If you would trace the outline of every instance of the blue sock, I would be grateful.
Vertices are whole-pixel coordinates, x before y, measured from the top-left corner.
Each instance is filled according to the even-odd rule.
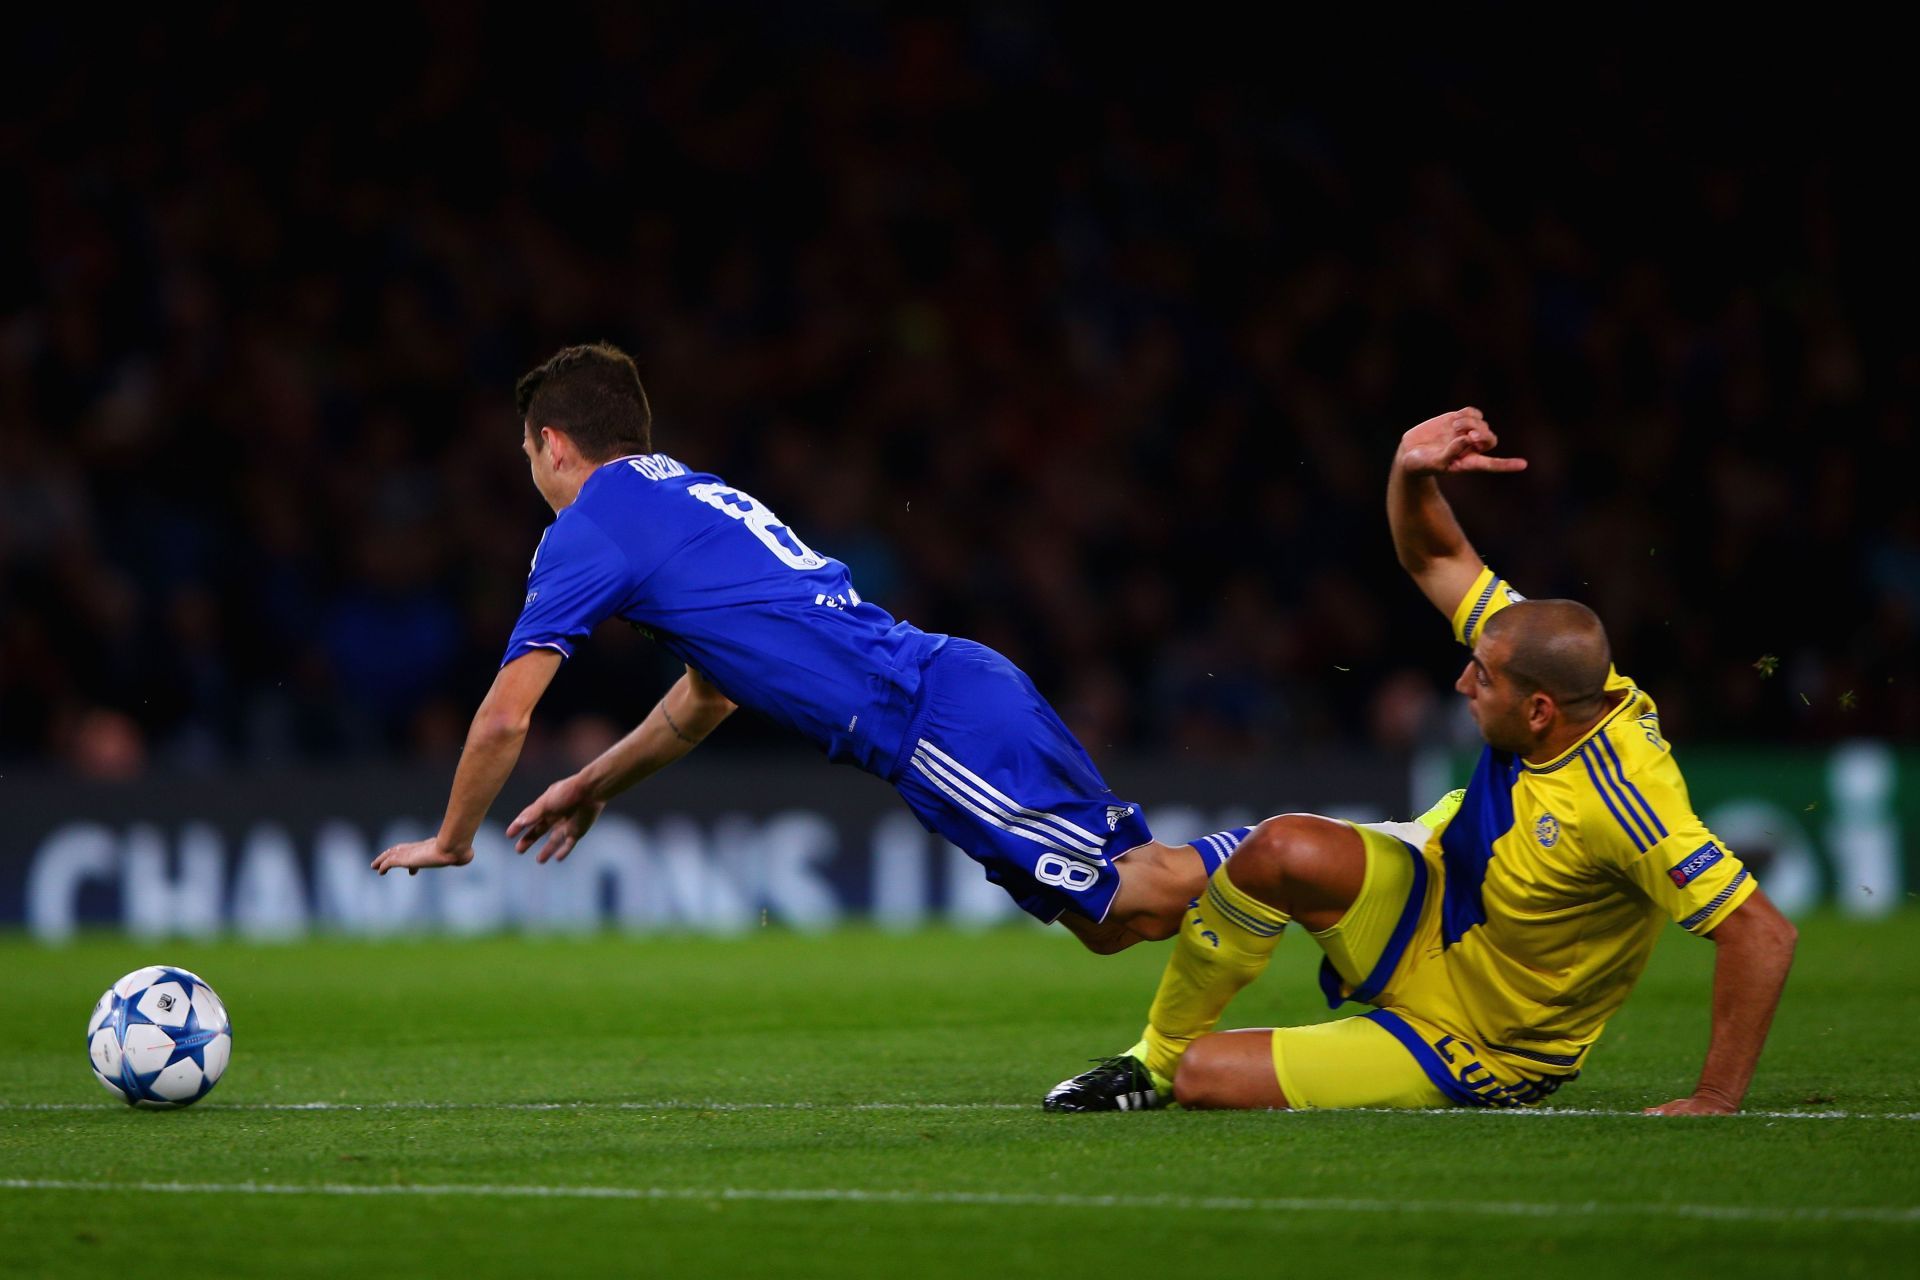
[[[1188,843],[1201,855],[1209,878],[1219,868],[1251,831],[1251,827],[1244,826],[1213,834]]]

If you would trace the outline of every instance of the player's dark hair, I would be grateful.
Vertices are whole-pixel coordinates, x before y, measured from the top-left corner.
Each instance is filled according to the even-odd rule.
[[[586,460],[598,462],[628,454],[652,452],[650,406],[632,358],[608,342],[566,347],[518,380],[514,391],[520,418],[531,427],[536,448],[541,448],[539,430],[549,425],[565,432]]]
[[[1524,693],[1546,691],[1562,708],[1572,710],[1602,697],[1611,663],[1610,645],[1602,621],[1589,607],[1572,600],[1549,599],[1518,602],[1494,615],[1486,624],[1486,633],[1507,639],[1509,651],[1502,668]]]

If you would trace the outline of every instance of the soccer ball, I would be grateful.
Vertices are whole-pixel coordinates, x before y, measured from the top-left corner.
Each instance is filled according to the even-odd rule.
[[[111,1094],[133,1106],[156,1109],[184,1108],[208,1094],[226,1070],[231,1052],[231,1026],[224,1004],[202,978],[187,970],[164,966],[149,966],[125,975],[104,993],[94,1007],[87,1029],[88,1054],[94,1075]]]

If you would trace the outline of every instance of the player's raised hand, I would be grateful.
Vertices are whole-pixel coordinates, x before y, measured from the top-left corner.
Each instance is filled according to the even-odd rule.
[[[590,828],[605,807],[605,802],[593,799],[586,785],[577,774],[556,782],[509,824],[506,833],[515,843],[516,852],[524,853],[544,834],[551,833],[536,857],[537,862],[544,863],[551,859],[563,860]]]
[[[1430,418],[1404,433],[1396,458],[1396,465],[1411,475],[1436,475],[1466,472],[1516,472],[1526,469],[1526,460],[1515,457],[1493,457],[1490,452],[1497,446],[1497,438],[1479,409],[1468,407]]]
[[[436,839],[430,838],[396,845],[386,850],[371,863],[372,869],[382,875],[393,869],[404,868],[413,876],[421,869],[464,865],[473,859],[473,851],[470,846],[459,850],[442,849]]]

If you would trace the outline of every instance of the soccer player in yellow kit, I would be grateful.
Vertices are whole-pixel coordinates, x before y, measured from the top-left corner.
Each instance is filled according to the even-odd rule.
[[[1734,854],[1696,818],[1651,697],[1615,671],[1600,619],[1575,601],[1528,601],[1481,563],[1436,483],[1443,473],[1521,471],[1524,460],[1491,455],[1497,440],[1478,410],[1466,409],[1426,421],[1404,435],[1389,478],[1388,511],[1399,560],[1473,653],[1457,683],[1487,743],[1469,785],[1417,823],[1356,825],[1299,813],[1262,822],[1219,868],[1185,919],[1139,1046],[1055,1088],[1048,1110],[1148,1109],[1173,1099],[1190,1108],[1517,1106],[1539,1102],[1578,1074],[1591,1047],[1639,977],[1667,920],[1716,943],[1710,1047],[1693,1094],[1650,1109],[1661,1114],[1733,1113],[1745,1095],[1790,966],[1796,934]],[[1374,1007],[1365,1014],[1310,1026],[1210,1034],[1230,997],[1262,970],[1287,923],[1305,928],[1325,952],[1320,980],[1333,1008],[1349,1000]]]

